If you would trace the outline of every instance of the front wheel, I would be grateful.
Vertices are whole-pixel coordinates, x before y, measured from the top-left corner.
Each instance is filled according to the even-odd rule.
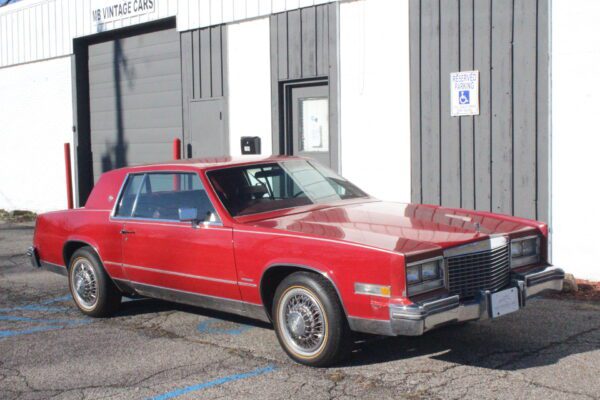
[[[69,285],[72,296],[80,311],[89,316],[96,317],[105,317],[114,314],[117,310],[121,302],[121,294],[110,279],[102,266],[100,259],[92,249],[88,247],[84,247],[77,250],[71,258],[69,269]]]
[[[290,275],[283,280],[276,290],[272,312],[276,334],[282,347],[291,358],[301,364],[317,367],[325,367],[336,363],[343,359],[351,350],[351,336],[344,313],[336,292],[330,282],[318,274],[306,272],[298,272]]]

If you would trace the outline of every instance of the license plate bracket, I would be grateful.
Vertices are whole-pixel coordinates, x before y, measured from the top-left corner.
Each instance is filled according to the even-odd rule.
[[[496,318],[516,311],[520,309],[518,291],[516,287],[514,287],[491,294],[491,317]]]

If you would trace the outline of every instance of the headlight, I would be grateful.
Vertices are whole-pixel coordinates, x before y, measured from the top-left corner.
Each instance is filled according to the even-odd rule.
[[[519,238],[511,240],[511,264],[512,268],[538,263],[540,260],[541,239],[538,235],[533,237]]]
[[[437,289],[444,286],[443,271],[443,257],[407,264],[406,273],[407,291],[408,295],[414,295]]]
[[[410,284],[418,283],[421,281],[420,272],[420,267],[418,266],[407,267],[407,283]]]

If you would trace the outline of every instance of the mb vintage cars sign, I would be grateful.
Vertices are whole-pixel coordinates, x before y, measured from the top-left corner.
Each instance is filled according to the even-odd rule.
[[[156,4],[156,0],[124,0],[119,1],[111,0],[92,0],[91,7],[92,19],[95,24],[102,24],[118,20],[129,17],[150,13],[155,11]]]
[[[458,116],[479,115],[479,71],[464,71],[460,72],[450,73],[451,116]]]

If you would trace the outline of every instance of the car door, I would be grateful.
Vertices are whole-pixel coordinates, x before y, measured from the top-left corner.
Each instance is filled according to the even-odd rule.
[[[122,194],[131,198],[121,200],[115,216],[122,219],[121,235],[123,268],[132,285],[141,293],[186,302],[194,302],[184,298],[193,295],[202,295],[236,300],[240,299],[232,247],[232,229],[223,226],[196,173],[151,172],[142,175],[131,175]],[[197,209],[200,223],[179,221],[179,209]],[[136,193],[131,201],[132,192]]]

